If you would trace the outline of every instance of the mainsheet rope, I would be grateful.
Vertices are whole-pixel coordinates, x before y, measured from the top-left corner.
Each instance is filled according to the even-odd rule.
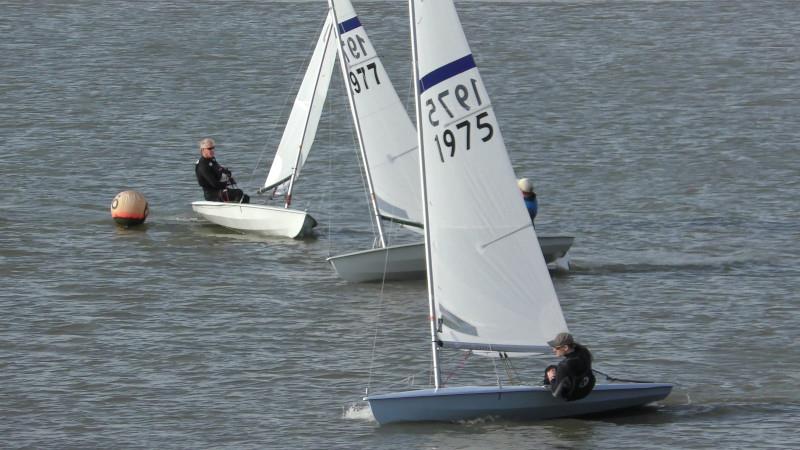
[[[625,382],[636,383],[654,383],[651,381],[634,380],[626,379],[622,379],[613,377],[605,373],[595,369],[592,369],[593,372],[600,375],[604,376],[607,381]]]

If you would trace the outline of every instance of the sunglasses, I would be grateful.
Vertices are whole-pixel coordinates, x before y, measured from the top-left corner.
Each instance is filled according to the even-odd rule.
[[[212,151],[216,148],[212,146],[212,147],[203,148],[203,150],[212,150]]]

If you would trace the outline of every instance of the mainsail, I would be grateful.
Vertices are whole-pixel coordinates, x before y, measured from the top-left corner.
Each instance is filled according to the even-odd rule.
[[[515,177],[496,117],[452,2],[414,0],[415,19],[416,59],[418,78],[418,124],[421,128],[424,190],[427,211],[426,240],[429,250],[429,292],[435,305],[437,337],[447,347],[512,352],[544,351],[549,348],[545,342],[567,327],[532,225],[515,182]]]
[[[327,93],[336,57],[336,41],[333,37],[333,16],[329,13],[324,24],[322,31],[299,90],[277,151],[261,192],[275,188],[277,193],[284,194],[289,190],[292,182],[298,176],[312,146]]]
[[[416,130],[397,94],[379,57],[349,0],[332,0],[331,4],[335,12],[341,44],[342,62],[351,94],[353,111],[362,142],[364,162],[368,169],[379,215],[384,218],[421,226],[422,214]]]

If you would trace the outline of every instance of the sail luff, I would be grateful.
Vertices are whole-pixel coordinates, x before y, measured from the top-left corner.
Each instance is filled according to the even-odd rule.
[[[320,82],[321,76],[324,69],[324,62],[330,51],[329,44],[332,37],[333,25],[336,21],[332,11],[330,11],[321,35],[325,35],[323,46],[324,47],[322,59],[323,63],[317,68],[316,81],[311,97],[312,99],[312,106],[307,113],[305,123],[298,147],[297,156],[291,176],[288,182],[289,184],[285,199],[285,208],[289,207],[291,203],[293,187],[301,166],[303,157],[303,149],[308,138],[312,115],[314,111],[314,101],[318,101],[317,97],[317,93],[320,87]],[[314,134],[316,131],[317,123],[313,124]]]
[[[279,145],[261,191],[273,188],[285,195],[297,177],[308,155],[315,136],[328,89],[336,54],[335,50],[331,47],[334,43],[332,36],[333,19],[329,11],[296,97]]]
[[[376,218],[389,217],[414,223],[422,223],[417,140],[415,127],[404,104],[400,99],[380,56],[349,0],[329,0],[335,9],[340,46],[339,58],[344,64],[343,70],[348,90],[348,98],[361,141],[360,158],[371,185],[371,201]]]
[[[369,197],[374,219],[378,232],[379,243],[382,248],[386,248],[386,241],[384,235],[382,222],[375,192],[374,185],[366,151],[365,150],[363,133],[356,103],[349,82],[347,62],[348,60],[343,53],[344,51],[341,35],[341,31],[356,25],[357,16],[347,20],[349,24],[344,24],[340,23],[337,15],[337,11],[334,0],[328,0],[335,24],[336,39],[339,44],[337,47],[337,52],[342,74],[343,84],[347,85],[346,91],[356,132],[359,148],[359,153],[361,157],[367,183],[367,188],[369,192]],[[351,2],[339,0],[352,10]]]
[[[419,151],[420,181],[426,256],[427,287],[429,304],[429,322],[431,338],[431,348],[434,379],[434,386],[437,390],[440,386],[439,349],[437,332],[438,324],[434,292],[434,273],[432,263],[430,221],[428,207],[425,161],[425,151],[423,133],[424,129],[421,124],[422,110],[420,95],[418,55],[418,48],[415,0],[409,0],[409,7],[410,29],[412,56],[412,79],[414,83],[417,138],[417,144]]]

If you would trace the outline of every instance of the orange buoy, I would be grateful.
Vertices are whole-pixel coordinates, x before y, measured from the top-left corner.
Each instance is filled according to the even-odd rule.
[[[145,220],[149,213],[149,206],[147,201],[143,195],[136,191],[123,191],[116,195],[112,201],[110,210],[112,217],[116,223],[125,226],[130,226],[142,224]]]

